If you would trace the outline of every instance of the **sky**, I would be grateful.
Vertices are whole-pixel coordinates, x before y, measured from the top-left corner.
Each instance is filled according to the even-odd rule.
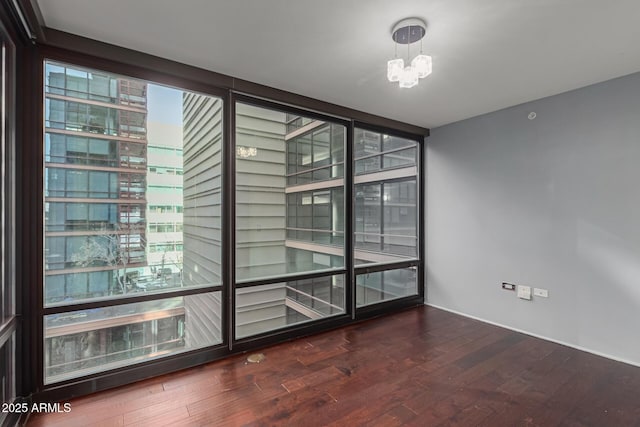
[[[164,86],[148,83],[147,104],[148,111],[147,120],[152,121],[182,126],[182,91]]]

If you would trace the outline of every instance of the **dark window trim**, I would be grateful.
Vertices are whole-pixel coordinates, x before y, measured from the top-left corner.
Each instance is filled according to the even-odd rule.
[[[51,384],[44,389],[34,394],[33,398],[34,402],[52,402],[64,400],[74,397],[89,394],[167,373],[181,370],[200,365],[231,355],[222,342],[212,346],[174,354],[161,358],[138,363],[130,366],[125,366],[94,374]]]
[[[412,267],[420,267],[420,259],[412,259],[405,261],[395,261],[386,263],[370,264],[366,264],[361,266],[357,265],[355,267],[355,275],[369,274],[372,273],[391,270],[402,269]]]
[[[31,224],[25,217],[29,216],[28,209],[24,209],[25,188],[30,188],[24,179],[34,179],[24,171],[25,157],[38,158],[38,152],[33,153],[23,149],[23,142],[37,140],[37,133],[31,126],[32,115],[37,114],[38,106],[31,110],[35,88],[30,61],[34,55],[31,43],[33,36],[31,21],[28,14],[24,15],[24,6],[20,0],[0,2],[0,27],[5,40],[9,46],[7,58],[7,90],[11,99],[7,99],[5,112],[7,145],[3,161],[12,158],[13,164],[5,163],[6,182],[1,183],[8,192],[7,203],[11,203],[13,211],[6,214],[5,230],[12,230],[13,236],[2,236],[14,242],[13,250],[6,247],[2,256],[6,266],[4,280],[12,289],[13,310],[9,317],[1,320],[5,322],[2,328],[2,337],[14,336],[14,364],[10,373],[15,379],[15,402],[22,402],[33,389],[33,376],[31,348],[28,344],[34,339],[30,332],[30,316],[23,316],[23,312],[29,314],[30,306],[29,292],[27,288],[31,283],[27,280],[34,263],[29,261],[34,258],[26,257],[24,235],[28,238],[32,231],[25,227]],[[10,414],[2,420],[3,425],[21,425],[25,420],[25,414]],[[11,258],[5,258],[9,253]]]
[[[170,69],[159,64],[154,68],[146,68],[140,65],[131,65],[87,54],[76,52],[72,50],[44,45],[39,45],[40,61],[50,60],[84,68],[96,69],[127,78],[133,78],[171,87],[181,90],[186,90],[223,99],[228,96],[228,91],[211,83],[207,84],[193,79],[187,73],[182,79],[170,73]],[[41,80],[41,88],[45,82]],[[191,68],[185,65],[184,67]]]
[[[426,133],[408,131],[402,128],[390,127],[375,122],[354,120],[354,128],[357,128],[382,134],[403,138],[417,142],[419,146],[424,144],[424,138],[429,137],[429,129],[425,129]],[[411,148],[410,146],[405,148]]]
[[[355,223],[355,185],[354,134],[355,130],[354,121],[351,120],[348,127],[347,139],[344,153],[345,157],[344,178],[345,176],[344,191],[344,195],[345,199],[344,206],[345,211],[344,216],[344,238],[345,266],[347,271],[345,279],[345,307],[350,315],[352,321],[355,321],[357,313],[355,275],[355,232],[356,228]]]
[[[409,296],[388,300],[378,302],[359,307],[358,308],[356,317],[356,321],[360,321],[370,319],[370,318],[384,315],[424,304],[423,298],[419,295],[413,295]]]
[[[234,287],[235,289],[239,289],[278,283],[287,282],[333,276],[340,275],[346,275],[347,269],[342,268],[340,269],[324,270],[316,272],[293,273],[286,275],[279,276],[240,282],[237,282]]]
[[[329,113],[305,109],[303,106],[290,104],[286,101],[281,101],[277,99],[267,99],[247,93],[241,93],[237,91],[233,91],[237,103],[245,104],[264,108],[288,114],[300,116],[331,124],[338,124],[347,128],[350,122],[350,120],[342,116]]]
[[[182,288],[178,290],[153,293],[139,293],[134,296],[124,297],[119,297],[81,302],[46,306],[44,309],[44,316],[48,315],[106,307],[166,299],[185,296],[222,291],[223,285],[217,286],[213,286],[186,288]]]

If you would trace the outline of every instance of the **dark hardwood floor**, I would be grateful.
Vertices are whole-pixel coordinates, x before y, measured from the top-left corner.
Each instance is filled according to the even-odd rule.
[[[74,400],[69,414],[39,414],[31,417],[28,426],[145,426],[253,425],[321,426],[398,425],[434,426],[443,425],[529,426],[640,426],[640,368],[631,366],[429,307],[420,307],[396,314],[264,349],[265,360],[258,364],[247,364],[245,354],[202,366]]]

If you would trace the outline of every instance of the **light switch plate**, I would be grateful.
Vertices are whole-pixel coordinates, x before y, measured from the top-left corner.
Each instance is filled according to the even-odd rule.
[[[529,286],[518,285],[517,288],[517,295],[519,298],[527,300],[531,300],[531,287]]]

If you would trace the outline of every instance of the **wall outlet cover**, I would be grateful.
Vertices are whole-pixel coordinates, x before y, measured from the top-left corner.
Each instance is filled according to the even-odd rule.
[[[548,298],[548,290],[540,288],[534,288],[534,296],[536,296],[544,298]]]
[[[517,288],[517,295],[519,298],[527,300],[531,300],[531,287],[529,286],[518,285]]]

